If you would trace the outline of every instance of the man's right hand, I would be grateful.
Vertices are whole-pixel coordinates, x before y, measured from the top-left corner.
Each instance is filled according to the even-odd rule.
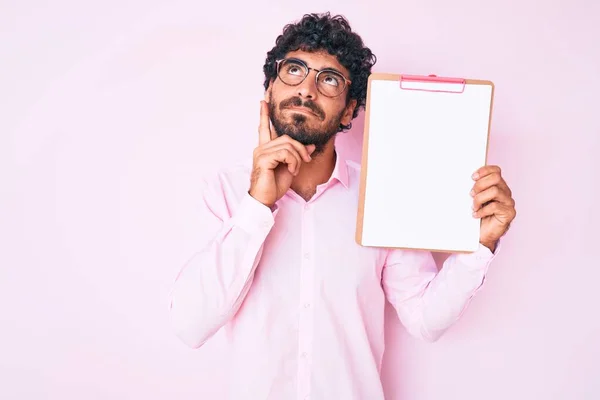
[[[259,146],[254,150],[251,183],[249,193],[254,198],[268,207],[272,207],[287,191],[290,187],[294,178],[300,170],[302,163],[312,161],[310,155],[315,149],[314,145],[306,146],[286,135],[279,137],[272,131],[268,111],[268,107],[265,101],[261,101],[259,132]]]

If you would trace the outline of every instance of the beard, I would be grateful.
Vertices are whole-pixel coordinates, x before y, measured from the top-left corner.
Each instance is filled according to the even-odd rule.
[[[277,108],[272,99],[269,103],[269,114],[271,117],[271,121],[278,137],[286,135],[304,145],[315,144],[315,149],[311,155],[313,156],[322,153],[326,145],[339,131],[340,123],[343,112],[329,121],[326,120],[326,116],[320,107],[310,100],[304,102],[298,97],[292,97],[281,102]],[[286,122],[281,114],[282,110],[291,106],[298,107],[304,107],[315,113],[318,119],[325,122],[318,128],[310,128],[309,116],[302,114],[293,114],[291,117],[291,122]]]

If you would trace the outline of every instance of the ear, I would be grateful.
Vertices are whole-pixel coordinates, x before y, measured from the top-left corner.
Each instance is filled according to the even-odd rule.
[[[352,119],[354,110],[357,104],[357,100],[355,99],[351,99],[345,109],[341,120],[341,124],[346,125],[350,124],[350,123]]]

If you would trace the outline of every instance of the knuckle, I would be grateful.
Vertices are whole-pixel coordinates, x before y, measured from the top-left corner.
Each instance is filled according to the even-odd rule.
[[[293,151],[293,146],[288,142],[287,142],[283,144],[284,148],[288,151]]]

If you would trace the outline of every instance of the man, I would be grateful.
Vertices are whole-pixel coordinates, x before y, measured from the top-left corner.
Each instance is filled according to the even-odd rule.
[[[359,166],[343,158],[335,149],[335,133],[349,127],[359,108],[365,105],[367,80],[376,58],[343,18],[312,14],[285,28],[265,60],[265,99],[260,105],[259,146],[254,150],[252,167],[226,170],[207,183],[202,203],[204,227],[211,238],[182,270],[174,285],[171,307],[172,321],[177,334],[189,347],[198,348],[222,327],[231,350],[229,395],[230,399],[324,399],[384,399],[380,375],[384,346],[384,301],[390,301],[408,332],[427,341],[437,340],[459,317],[472,297],[481,287],[499,241],[516,215],[511,193],[496,166],[485,166],[474,173],[473,198],[474,218],[481,218],[481,247],[472,254],[451,254],[438,274],[431,252],[372,248],[357,245],[354,238],[358,198]]]

